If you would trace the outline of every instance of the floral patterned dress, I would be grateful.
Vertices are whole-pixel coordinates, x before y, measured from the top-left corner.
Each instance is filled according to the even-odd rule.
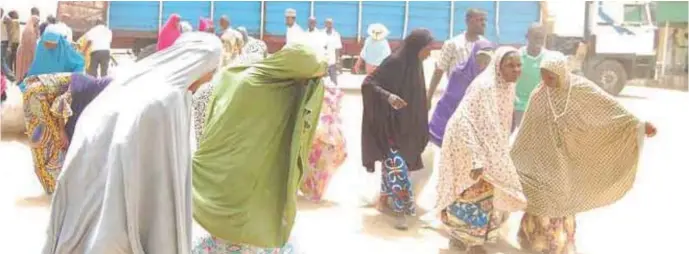
[[[69,88],[72,73],[58,73],[33,76],[26,78],[26,89],[23,95],[24,114],[27,133],[31,146],[35,172],[47,194],[52,194],[55,188],[56,180],[59,175],[68,148],[64,145],[67,141],[67,136],[64,130],[65,125],[72,112],[70,107],[71,101],[71,95]]]
[[[342,123],[339,114],[343,94],[341,90],[329,82],[327,86],[319,123],[316,132],[309,158],[309,163],[311,167],[311,171],[307,172],[304,177],[300,189],[304,196],[310,200],[316,202],[320,201],[334,173],[338,167],[342,165],[347,156],[346,147],[346,142],[341,127]]]
[[[509,137],[512,120],[515,87],[513,83],[505,82],[499,73],[499,64],[504,56],[516,50],[509,48],[499,48],[489,67],[473,81],[458,108],[449,120],[441,150],[440,173],[438,188],[438,206],[443,208],[441,217],[451,236],[469,246],[477,246],[496,241],[500,226],[507,218],[505,212],[520,210],[527,205],[516,170],[509,156]],[[473,170],[481,169],[481,175],[474,179],[471,175]]]

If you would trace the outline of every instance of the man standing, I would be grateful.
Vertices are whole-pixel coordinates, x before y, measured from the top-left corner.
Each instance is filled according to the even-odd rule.
[[[108,76],[108,69],[110,61],[110,50],[112,39],[112,31],[107,27],[105,25],[104,21],[100,19],[96,21],[96,26],[90,29],[85,35],[87,42],[87,48],[91,48],[91,61],[87,71],[90,76],[97,77]],[[98,75],[98,68],[100,68],[100,75]]]
[[[56,31],[66,37],[67,41],[71,43],[73,42],[72,31],[72,30],[69,26],[64,23],[66,20],[70,18],[70,14],[62,14],[59,19],[55,25]]]
[[[54,24],[58,23],[57,22],[56,18],[52,15],[48,15],[46,19],[47,20],[42,23],[41,23],[39,27],[40,35],[41,37],[47,26]]]
[[[465,15],[465,21],[467,26],[467,30],[461,34],[444,42],[441,51],[440,58],[436,64],[436,68],[433,74],[430,86],[427,95],[427,99],[429,110],[433,96],[441,79],[443,74],[446,74],[448,78],[456,65],[467,60],[476,40],[485,40],[484,35],[486,23],[486,12],[481,10],[472,8],[467,11]]]
[[[328,74],[330,78],[333,83],[338,84],[337,78],[340,64],[342,44],[340,35],[333,27],[333,19],[329,18],[325,20],[325,32],[324,30],[326,41],[326,56],[328,63]]]
[[[7,26],[7,31],[9,38],[9,49],[7,63],[13,72],[16,70],[15,67],[17,57],[17,53],[20,41],[20,32],[21,34],[19,16],[17,10],[13,10],[8,13],[9,19]]]
[[[221,28],[218,33],[219,36],[221,36],[228,30],[232,29],[231,24],[231,22],[228,16],[224,15],[222,15],[219,22],[220,24],[220,28]]]
[[[297,13],[296,10],[290,8],[285,11],[285,20],[287,28],[287,30],[285,36],[286,44],[295,43],[296,41],[300,39],[304,32],[303,30],[296,22]]]
[[[547,53],[547,49],[544,48],[545,42],[545,30],[541,24],[535,23],[529,27],[526,35],[527,45],[521,48],[520,51],[522,62],[522,73],[517,82],[513,121],[512,131],[520,125],[523,115],[525,111],[531,94],[541,81],[540,65],[542,60]]]
[[[40,17],[40,12],[38,8],[36,7],[32,7],[30,10],[31,15],[34,16]]]
[[[10,21],[9,18],[4,15],[4,10],[0,7],[0,40],[1,38],[0,47],[0,64],[2,69],[2,73],[4,74],[7,79],[14,82],[15,78],[13,74],[8,65],[8,57],[9,40],[8,25]]]

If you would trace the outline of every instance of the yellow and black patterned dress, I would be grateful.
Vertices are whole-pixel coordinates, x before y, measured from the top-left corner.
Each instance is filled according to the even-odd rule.
[[[64,125],[72,113],[70,108],[71,96],[69,89],[72,73],[55,73],[28,77],[26,81],[26,89],[23,95],[25,120],[26,128],[32,151],[35,172],[41,183],[46,193],[51,194],[55,188],[55,181],[61,170],[63,161],[67,151],[67,137],[64,132]]]

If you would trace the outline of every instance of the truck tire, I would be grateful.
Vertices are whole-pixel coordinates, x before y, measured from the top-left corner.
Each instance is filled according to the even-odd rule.
[[[616,96],[623,90],[628,80],[628,75],[623,65],[619,61],[613,60],[604,60],[593,68],[589,77],[593,81],[597,84],[597,85],[610,94]]]

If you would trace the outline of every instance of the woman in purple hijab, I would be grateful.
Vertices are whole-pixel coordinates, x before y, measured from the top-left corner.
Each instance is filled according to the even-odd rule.
[[[100,78],[96,78],[83,74],[73,73],[71,79],[70,90],[72,99],[70,107],[72,111],[72,116],[70,117],[65,125],[65,131],[69,140],[71,141],[77,121],[80,115],[89,103],[95,99],[107,86],[113,79],[108,77]]]
[[[489,53],[495,48],[494,44],[485,40],[480,40],[475,43],[467,61],[459,63],[455,68],[450,77],[446,90],[444,94],[437,104],[429,126],[430,137],[430,141],[439,147],[441,146],[447,122],[455,111],[462,99],[468,87],[474,79],[486,66],[490,61],[490,57]]]

